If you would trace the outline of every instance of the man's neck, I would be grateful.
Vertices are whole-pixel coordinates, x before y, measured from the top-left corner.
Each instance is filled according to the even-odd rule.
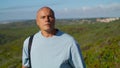
[[[47,37],[51,37],[54,36],[57,32],[57,30],[55,29],[51,31],[41,31],[41,32],[43,36],[49,38]]]

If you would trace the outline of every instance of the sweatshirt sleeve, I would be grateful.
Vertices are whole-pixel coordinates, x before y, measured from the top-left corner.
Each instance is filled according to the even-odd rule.
[[[30,67],[29,66],[28,53],[28,44],[29,38],[27,38],[24,42],[23,46],[22,55],[22,65],[26,67]]]
[[[71,48],[71,57],[72,63],[75,68],[86,68],[85,64],[83,60],[82,54],[78,43],[75,41],[73,41]]]

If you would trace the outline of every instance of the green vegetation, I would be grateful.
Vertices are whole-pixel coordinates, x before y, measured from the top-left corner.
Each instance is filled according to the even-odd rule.
[[[120,31],[120,20],[119,20],[117,21],[116,21],[108,23],[86,23],[80,24],[75,22],[71,24],[66,23],[64,24],[57,23],[56,27],[57,27],[61,30],[75,37],[75,38],[81,46],[80,45],[82,52],[87,68],[119,68],[120,66]],[[21,68],[21,64],[22,60],[21,61],[22,49],[23,41],[29,36],[35,33],[39,30],[35,25],[35,23],[33,20],[32,23],[26,23],[22,22],[6,24],[0,24],[0,68]],[[25,22],[27,22],[26,20]],[[67,22],[66,20],[65,22]]]

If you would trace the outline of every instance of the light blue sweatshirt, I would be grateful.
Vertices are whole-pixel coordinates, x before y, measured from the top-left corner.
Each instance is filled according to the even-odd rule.
[[[48,38],[44,37],[41,33],[41,31],[40,31],[34,35],[34,36],[31,49],[31,64],[32,68],[85,68],[85,65],[83,61],[81,52],[78,44],[74,39],[74,38],[67,34],[62,32],[63,31],[58,30],[57,34],[53,36]],[[28,67],[29,67],[28,52],[28,46],[29,36],[24,42],[23,49],[22,64],[23,66]]]

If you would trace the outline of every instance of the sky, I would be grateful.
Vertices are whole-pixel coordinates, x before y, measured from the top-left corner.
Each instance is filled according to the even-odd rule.
[[[11,20],[18,20],[35,19],[36,17],[36,13],[38,10],[39,9],[44,6],[47,6],[53,9],[55,13],[55,17],[58,19],[73,18],[88,18],[105,17],[120,17],[120,0],[0,0],[0,21]]]

